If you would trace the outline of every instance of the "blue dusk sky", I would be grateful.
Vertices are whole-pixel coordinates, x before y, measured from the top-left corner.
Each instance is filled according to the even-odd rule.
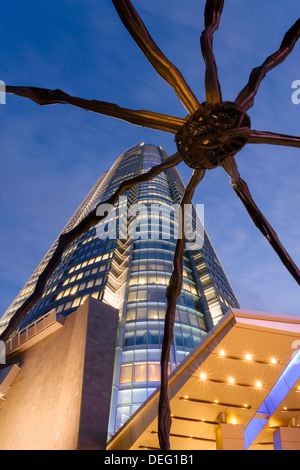
[[[100,175],[109,168],[120,154],[137,143],[143,142],[161,145],[171,156],[176,150],[173,135],[148,129],[65,105],[42,107],[27,99],[8,94],[5,105],[0,104],[1,212],[1,277],[0,316],[5,312],[48,249]],[[63,90],[73,96],[110,102],[132,109],[145,109],[184,118],[188,114],[170,86],[158,76],[122,24],[110,0],[10,0],[1,5],[0,28],[0,79],[8,85],[32,86]],[[207,172],[195,194],[193,202],[205,205],[205,227],[240,303],[244,309],[296,315],[300,313],[300,296],[299,287],[252,221],[231,187],[227,175],[221,167]],[[277,50],[285,33],[300,16],[300,0],[226,0],[219,29],[214,38],[214,48],[224,100],[233,101],[247,82],[252,68],[261,65],[265,58]],[[300,149],[254,144],[248,144],[236,157],[241,176],[246,180],[255,201],[276,231],[284,246],[296,263],[300,266],[300,224],[299,217],[300,195]],[[200,101],[204,101],[204,64],[200,49],[200,35],[203,29],[204,0],[133,0],[133,4],[159,47],[180,71]],[[292,103],[292,83],[300,78],[300,40],[290,56],[264,78],[249,114],[253,129],[300,135],[300,106]],[[182,163],[177,167],[186,185],[193,171]]]

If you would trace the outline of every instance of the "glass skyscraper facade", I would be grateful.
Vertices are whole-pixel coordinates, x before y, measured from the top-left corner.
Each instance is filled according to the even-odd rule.
[[[20,322],[15,334],[39,319],[52,309],[65,316],[73,312],[90,296],[109,304],[119,310],[119,328],[116,348],[115,367],[109,433],[113,434],[119,428],[159,385],[160,377],[160,358],[166,306],[166,289],[172,271],[177,232],[176,218],[172,209],[180,204],[185,188],[176,168],[169,168],[150,181],[136,186],[129,190],[119,199],[119,203],[106,220],[93,226],[66,248],[60,263],[48,280],[42,297]],[[199,246],[187,244],[184,253],[183,287],[178,299],[173,340],[170,358],[170,372],[177,366],[230,307],[239,308],[238,302],[207,234],[203,230],[203,244]],[[161,147],[139,144],[123,153],[106,173],[100,177],[62,232],[68,231],[84,218],[88,213],[111,196],[124,180],[146,172],[152,167],[166,160],[168,156]],[[11,317],[32,292],[39,276],[56,247],[56,241],[0,321],[0,332],[4,329]],[[194,209],[190,230],[195,231],[201,223]]]

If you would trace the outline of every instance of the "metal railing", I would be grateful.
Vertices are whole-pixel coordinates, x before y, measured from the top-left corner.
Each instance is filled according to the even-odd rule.
[[[8,354],[14,350],[18,348],[24,343],[48,327],[52,324],[56,322],[56,313],[54,309],[44,315],[21,330],[14,336],[9,339],[6,344],[6,354]]]

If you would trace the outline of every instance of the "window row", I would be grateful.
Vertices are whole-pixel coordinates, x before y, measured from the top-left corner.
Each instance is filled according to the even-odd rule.
[[[141,193],[147,191],[158,191],[163,192],[167,194],[170,194],[170,191],[167,183],[164,181],[163,180],[154,182],[152,180],[148,182],[144,182],[141,186],[140,194]]]
[[[165,286],[168,285],[171,273],[164,275],[160,274],[151,273],[147,275],[144,274],[132,276],[129,282],[129,286],[147,285],[152,284]],[[195,295],[197,295],[197,291],[193,282],[183,279],[182,288],[183,289],[190,292]]]
[[[103,292],[99,291],[97,291],[90,294],[85,295],[81,297],[77,297],[73,300],[67,302],[63,304],[61,304],[57,307],[56,312],[57,314],[68,310],[71,309],[78,307],[83,304],[86,299],[90,296],[100,301],[103,294]]]
[[[126,332],[124,336],[124,347],[131,347],[147,345],[162,345],[163,339],[163,330],[138,330],[134,331]],[[174,343],[176,348],[183,348],[192,349],[198,344],[201,339],[201,332],[193,328],[193,334],[189,334],[182,331],[178,331],[174,333]]]
[[[156,363],[145,363],[127,364],[121,366],[120,379],[120,384],[135,382],[135,383],[142,382],[160,382],[160,362]],[[169,372],[170,374],[170,367]]]
[[[117,404],[120,405],[128,405],[136,403],[139,404],[143,403],[154,390],[152,387],[150,390],[150,392],[148,388],[132,388],[134,389],[130,389],[120,390],[118,391],[118,395]]]
[[[73,308],[78,307],[84,302],[90,294],[93,298],[101,300],[103,293],[102,291],[97,291],[80,297],[76,297],[75,299],[70,300],[65,303],[60,304],[56,309],[56,313],[61,313],[62,311],[66,311]],[[27,324],[31,323],[41,316],[40,312],[44,309],[45,313],[51,308],[49,304],[51,299],[49,299],[35,306],[28,314],[20,324],[18,328],[21,329],[27,325]]]
[[[134,251],[133,255],[133,259],[136,260],[148,260],[149,258],[155,260],[155,259],[162,260],[173,261],[173,254],[174,253],[169,250],[160,249],[154,250],[153,249],[149,250],[144,249],[142,250],[138,250]]]
[[[64,252],[62,258],[63,259],[67,258],[77,247],[78,245],[77,241],[76,243],[74,243],[65,251]]]
[[[120,427],[124,425],[124,424],[137,409],[139,408],[140,404],[133,404],[135,405],[127,406],[119,406],[117,407],[115,423],[115,431],[117,431]],[[149,391],[152,389],[148,389]],[[153,392],[149,393],[149,395]],[[154,391],[154,390],[155,389],[151,390]]]
[[[91,241],[98,238],[97,234],[95,234],[91,236],[90,237],[85,239],[82,241],[82,245],[83,245],[90,242]]]
[[[140,289],[135,287],[131,287],[128,296],[128,302],[138,302],[142,301],[155,302],[164,302],[166,299],[166,294],[167,282],[164,286],[158,285],[148,285],[146,290],[144,287]],[[178,304],[187,306],[185,307],[193,308],[195,302],[197,302],[197,298],[192,298],[195,294],[189,291],[189,286],[187,290],[183,289],[178,299]]]
[[[97,247],[97,252],[107,251],[111,250],[113,246],[113,242],[106,243],[108,242],[105,240],[98,239],[98,240],[93,242],[86,246],[81,247],[78,251],[77,253],[80,254],[91,249],[95,247]]]
[[[91,275],[93,275],[104,271],[106,267],[105,265],[100,265],[102,266],[95,267],[95,268],[80,272],[79,274],[73,276],[68,278],[64,281],[62,285],[64,286],[68,284],[76,281]]]
[[[132,363],[139,362],[160,362],[161,356],[161,349],[157,349],[152,347],[151,348],[145,349],[124,350],[122,353],[122,364]],[[189,353],[189,351],[179,350],[175,351],[173,347],[171,351],[171,355],[174,360],[172,367],[173,367],[172,371]]]
[[[126,314],[126,322],[132,321],[151,320],[164,320],[166,311],[162,308],[160,309],[150,308],[128,308]],[[177,309],[175,315],[175,321],[179,323],[188,325],[202,329],[202,330],[206,330],[205,323],[203,318],[195,313],[188,313],[181,310]]]
[[[113,257],[113,252],[112,252],[102,255],[95,258],[91,258],[91,259],[82,263],[77,264],[77,265],[72,267],[68,272],[71,273],[80,269],[88,265],[91,265],[98,262],[108,259]]]
[[[156,260],[150,259],[148,260],[132,260],[131,272],[134,273],[138,272],[143,275],[147,273],[141,273],[143,271],[152,272],[157,272],[158,275],[160,270],[167,274],[171,275],[173,268],[173,262],[170,260],[166,260],[158,259]],[[186,260],[184,260],[183,275],[186,278],[190,280],[194,283],[193,280],[192,271],[187,265]]]
[[[153,261],[141,262],[140,262],[136,260],[132,262],[131,272],[152,271],[161,271],[172,274],[172,262],[170,261],[160,261],[158,260],[154,262]]]
[[[54,275],[49,279],[46,285],[47,287],[58,281],[62,277],[64,273],[62,271],[61,273]]]
[[[155,348],[148,349],[144,348],[146,349],[124,350],[122,352],[122,364],[138,362],[160,362],[161,354],[161,349],[157,348],[153,349]]]
[[[170,197],[170,193],[168,189],[165,184],[156,184],[158,185],[144,186],[140,189],[139,195],[148,194],[151,196],[158,196],[159,198],[162,196],[166,198],[170,201],[172,202],[172,198]]]
[[[174,241],[162,240],[164,241],[158,240],[153,240],[149,239],[147,240],[136,240],[134,243],[134,250],[144,250],[157,249],[162,250],[164,249],[169,251],[170,250],[175,250],[176,244]]]
[[[89,259],[90,257],[100,253],[100,252],[104,250],[104,247],[100,247],[100,248],[95,249],[79,256],[72,260],[72,264],[74,264],[76,262],[81,261],[85,259],[88,259],[88,264],[91,264],[91,259]],[[110,253],[104,253],[106,254],[100,255],[96,256],[98,257],[92,258],[95,261],[95,259],[99,260],[95,262],[102,261],[100,260],[102,259],[107,259],[111,253],[111,256],[112,256],[112,252]]]
[[[92,279],[86,282],[80,283],[66,289],[67,290],[60,291],[56,297],[56,301],[64,297],[71,295],[75,295],[77,292],[92,288],[92,287],[100,285],[103,283],[103,276],[102,276],[95,279]]]

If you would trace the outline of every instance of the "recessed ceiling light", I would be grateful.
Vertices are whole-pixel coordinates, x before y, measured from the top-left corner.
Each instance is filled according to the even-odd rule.
[[[200,379],[202,380],[206,380],[206,378],[207,378],[205,373],[201,373],[200,375]]]
[[[262,382],[261,381],[257,381],[255,385],[257,388],[262,388]]]
[[[251,354],[247,354],[246,353],[245,358],[247,361],[251,361],[252,359],[252,355]]]
[[[225,357],[226,354],[224,350],[220,350],[219,352],[219,356],[224,357]]]
[[[232,377],[231,376],[228,380],[230,384],[234,384],[235,383],[235,379]]]

